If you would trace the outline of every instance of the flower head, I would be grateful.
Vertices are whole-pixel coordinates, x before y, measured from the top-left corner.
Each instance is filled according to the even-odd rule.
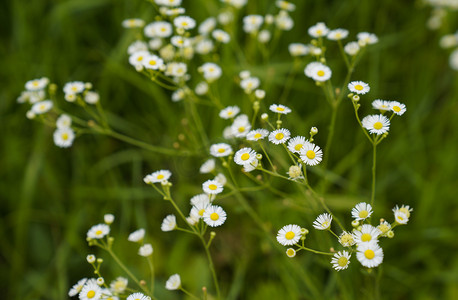
[[[150,298],[142,293],[141,292],[137,292],[137,293],[130,294],[127,298],[126,300],[149,300]]]
[[[295,249],[291,248],[288,248],[286,251],[286,255],[291,258],[295,257],[296,256],[296,252]]]
[[[382,113],[387,111],[390,110],[390,101],[383,100],[379,99],[377,99],[372,102],[372,107],[381,111]]]
[[[218,181],[214,180],[207,180],[202,184],[202,188],[204,192],[211,195],[215,195],[220,193],[223,191],[223,187]]]
[[[290,131],[287,129],[283,128],[272,131],[269,135],[269,141],[275,144],[283,144],[287,142],[287,141],[290,137]]]
[[[281,244],[285,246],[289,245],[293,245],[297,243],[300,239],[302,234],[300,226],[299,226],[295,224],[289,224],[291,225],[286,225],[279,230],[277,236],[277,241]]]
[[[224,119],[228,119],[233,118],[240,112],[240,108],[237,106],[229,106],[220,111],[219,116]]]
[[[351,255],[347,251],[343,250],[345,251],[340,251],[337,253],[335,253],[331,261],[332,265],[333,263],[333,268],[338,271],[342,270],[347,269],[350,262]]]
[[[345,39],[348,35],[348,30],[339,28],[339,29],[332,30],[327,34],[327,38],[330,40],[334,40],[335,41]]]
[[[53,135],[53,139],[56,146],[63,148],[67,148],[71,146],[73,143],[75,136],[74,131],[69,127],[64,127],[62,128],[58,128],[54,131]]]
[[[364,117],[361,122],[362,122],[362,126],[368,130],[371,134],[375,134],[380,135],[386,133],[389,129],[390,123],[389,119],[385,116],[381,115],[370,115],[365,117]]]
[[[351,92],[359,94],[365,94],[369,92],[370,91],[370,87],[367,83],[360,81],[353,81],[348,84],[348,88]]]
[[[304,144],[308,143],[308,142],[305,137],[301,136],[296,136],[298,137],[291,138],[288,142],[288,150],[292,152],[293,153],[300,153],[301,149],[303,148]]]
[[[368,243],[377,242],[379,237],[381,233],[381,231],[375,227],[369,224],[365,224],[363,225],[362,225],[360,230],[354,230],[353,235],[354,233],[354,238],[357,245],[362,245],[360,244]]]
[[[308,30],[309,35],[315,38],[317,38],[325,36],[328,34],[329,30],[325,24],[326,23],[320,22],[319,22],[315,25],[310,27]]]
[[[80,293],[84,285],[88,279],[86,278],[81,278],[75,285],[71,286],[73,287],[69,290],[68,295],[70,297],[76,296],[79,292]]]
[[[35,102],[31,108],[31,111],[37,115],[39,114],[43,114],[49,111],[53,106],[53,102],[50,100],[43,100],[45,101]]]
[[[97,283],[96,279],[90,279],[88,280],[87,280],[79,294],[79,299],[84,300],[99,300],[102,295],[102,290],[98,284]]]
[[[364,266],[370,268],[376,267],[382,263],[383,261],[383,251],[381,247],[376,243],[364,243],[360,245],[358,245],[358,246],[356,255],[358,260]]]
[[[291,112],[291,109],[283,105],[279,104],[272,104],[269,108],[271,111],[276,113],[283,114],[287,114]]]
[[[225,221],[227,219],[227,215],[225,211],[220,206],[214,205],[209,205],[205,210],[205,211],[202,216],[205,223],[210,226],[213,227],[221,226]]]
[[[166,283],[166,289],[171,290],[176,290],[180,288],[181,284],[181,279],[179,275],[180,274],[175,274],[171,276],[170,277]]]
[[[396,114],[400,116],[404,114],[405,113],[407,109],[406,110],[406,105],[402,103],[396,101],[392,101],[389,103],[390,107],[391,111],[392,111]]]
[[[145,235],[145,229],[141,228],[131,233],[130,234],[128,237],[128,241],[134,242],[138,242],[142,241]]]
[[[248,131],[247,137],[246,135],[247,140],[253,141],[257,141],[261,139],[264,139],[269,133],[269,131],[265,129],[257,129],[253,130],[252,129],[249,133]]]
[[[231,146],[225,143],[219,143],[217,144],[213,144],[210,148],[210,154],[215,157],[222,157],[229,156],[232,152],[232,150]]]
[[[307,141],[306,141],[299,152],[301,160],[307,165],[313,166],[319,164],[322,160],[323,156],[323,152],[320,147],[314,144]]]
[[[355,243],[354,235],[348,232],[344,231],[339,237],[339,242],[342,246],[347,247],[353,246],[356,242]]]
[[[322,213],[324,214],[320,214],[313,223],[313,227],[319,230],[326,230],[331,227],[330,226],[332,221],[332,217],[331,215],[327,213]]]
[[[209,159],[203,163],[200,168],[200,173],[205,174],[213,172],[215,168],[215,159]]]
[[[112,291],[119,294],[119,293],[123,293],[127,287],[128,283],[128,279],[123,277],[118,277],[113,281],[111,282],[110,287]]]
[[[352,216],[355,220],[364,220],[371,216],[372,214],[372,209],[371,205],[363,202],[359,203],[353,208],[351,212]]]
[[[147,257],[153,254],[153,248],[151,244],[143,244],[139,249],[138,253],[140,256]]]
[[[99,224],[91,227],[87,233],[87,237],[93,239],[101,239],[107,235],[110,231],[110,227],[108,225],[104,224]]]
[[[168,181],[172,174],[169,170],[160,170],[152,173],[144,178],[144,182],[148,184],[153,183],[158,183]]]
[[[195,20],[188,16],[178,16],[180,17],[176,17],[173,22],[176,28],[182,28],[186,30],[194,28],[196,25],[196,24]]]
[[[256,159],[256,153],[253,149],[246,147],[237,151],[234,156],[234,161],[236,164],[244,166],[245,165],[254,163],[254,162]]]
[[[166,216],[163,221],[161,225],[161,230],[165,232],[171,231],[175,230],[177,226],[176,222],[176,218],[175,215],[171,214],[167,216]]]

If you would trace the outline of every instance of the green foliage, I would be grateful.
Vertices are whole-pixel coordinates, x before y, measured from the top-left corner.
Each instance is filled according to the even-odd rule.
[[[85,235],[90,226],[101,222],[104,213],[113,213],[117,217],[112,227],[116,251],[135,274],[147,274],[147,267],[136,253],[138,249],[126,240],[128,233],[142,226],[153,245],[158,299],[186,299],[180,293],[165,290],[164,283],[171,274],[180,273],[187,289],[197,294],[204,285],[212,292],[212,281],[205,255],[198,241],[179,232],[165,233],[160,231],[161,220],[174,209],[143,182],[143,176],[157,169],[172,169],[173,194],[179,206],[187,212],[189,198],[200,191],[200,184],[208,178],[198,173],[199,165],[206,160],[208,150],[189,133],[194,130],[185,103],[171,103],[170,94],[136,72],[127,62],[126,48],[134,38],[133,33],[122,29],[121,20],[136,16],[149,21],[155,16],[150,4],[142,1],[75,0],[61,1],[15,0],[2,3],[0,34],[0,122],[2,130],[0,153],[0,210],[1,288],[5,299],[65,299],[70,287],[82,277],[91,277],[92,270],[85,260],[86,254],[103,252],[87,246]],[[407,114],[393,122],[388,138],[378,148],[375,218],[390,216],[393,205],[403,203],[415,207],[409,225],[397,229],[395,239],[383,241],[385,257],[380,287],[382,299],[454,299],[458,297],[456,285],[458,278],[457,240],[458,212],[455,199],[458,137],[458,77],[448,66],[446,53],[437,45],[441,34],[425,28],[431,9],[410,1],[298,1],[296,11],[291,14],[296,23],[293,30],[283,34],[271,59],[265,61],[241,30],[237,34],[240,47],[247,46],[240,58],[223,51],[219,62],[224,74],[217,84],[224,105],[236,104],[248,110],[251,104],[242,102],[243,91],[235,85],[235,75],[244,68],[260,77],[267,94],[265,105],[278,102],[293,65],[287,46],[290,42],[308,42],[307,28],[321,20],[332,28],[347,28],[352,39],[360,31],[375,32],[381,41],[369,49],[351,78],[371,83],[371,93],[361,101],[362,113],[371,113],[369,99],[381,98],[401,101],[407,105]],[[258,226],[232,196],[221,201],[229,215],[227,223],[218,229],[211,250],[224,295],[229,299],[353,299],[371,296],[370,287],[355,258],[348,270],[338,273],[331,270],[328,258],[302,252],[290,260],[275,240],[276,231],[286,224],[295,223],[308,228],[322,209],[306,198],[291,184],[276,179],[268,184],[283,192],[280,196],[266,189],[244,193],[262,219],[262,226]],[[61,88],[67,81],[80,80],[92,82],[109,114],[110,123],[117,130],[152,145],[170,148],[178,141],[180,149],[189,147],[197,156],[170,156],[149,152],[102,135],[84,135],[76,139],[72,149],[59,149],[52,144],[52,130],[25,118],[26,109],[15,102],[26,81],[46,75]],[[349,225],[351,221],[349,211],[357,202],[370,200],[371,180],[371,148],[355,121],[350,100],[344,99],[337,116],[334,148],[329,161],[333,182],[325,197],[329,207]],[[301,67],[293,78],[291,91],[284,103],[294,110],[285,120],[286,127],[298,134],[306,134],[312,125],[321,129],[315,140],[320,146],[326,142],[330,110],[319,87],[303,75]],[[225,123],[217,117],[217,108],[198,106],[199,112],[211,142],[219,142]],[[219,8],[219,1],[184,1],[188,14],[200,21]],[[328,56],[337,82],[343,81],[345,65],[340,61],[338,49],[330,47]],[[307,244],[316,249],[326,249],[333,245],[324,232],[315,232],[307,237]],[[266,13],[273,10],[273,1],[251,1],[242,13]],[[102,273],[109,279],[122,273],[106,255],[102,268]],[[324,175],[318,171],[309,174],[312,184]],[[72,105],[61,101],[63,108],[74,109]],[[249,185],[250,180],[240,180],[241,185]],[[448,28],[458,25],[450,20]],[[184,142],[177,137],[184,133]]]

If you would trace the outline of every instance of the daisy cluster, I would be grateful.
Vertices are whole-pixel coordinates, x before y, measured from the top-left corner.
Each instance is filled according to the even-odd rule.
[[[342,46],[341,41],[347,38],[349,34],[348,30],[340,28],[336,29],[329,29],[324,22],[318,22],[318,23],[308,28],[308,34],[313,38],[309,44],[299,43],[293,43],[289,45],[288,49],[291,56],[298,58],[309,55],[315,58],[315,61],[310,63],[305,67],[304,72],[307,77],[312,79],[318,84],[330,80],[332,76],[332,70],[326,63],[325,54],[326,48],[324,45],[324,39],[326,39],[337,42],[347,56],[344,60],[355,62],[357,56],[365,46],[374,44],[378,42],[378,38],[375,34],[366,32],[361,32],[357,34],[357,41],[352,41]]]
[[[259,42],[264,44],[269,42],[272,37],[272,32],[276,30],[283,31],[288,31],[292,29],[294,25],[294,20],[290,17],[289,13],[294,11],[296,7],[293,3],[286,1],[276,1],[275,3],[277,8],[279,8],[279,12],[275,15],[270,14],[262,15],[254,14],[246,15],[243,19],[243,30],[247,33],[254,38],[256,38]]]
[[[55,128],[53,136],[54,144],[59,147],[64,148],[71,147],[75,138],[75,129],[72,125],[72,117],[68,114],[62,113],[57,109],[53,100],[55,97],[57,89],[57,85],[50,82],[49,78],[43,77],[25,82],[25,89],[17,99],[18,103],[27,103],[31,105],[29,110],[25,113],[28,119],[35,119]],[[97,104],[99,100],[99,94],[92,90],[92,84],[79,81],[73,81],[65,84],[63,88],[64,98],[67,102],[75,102],[79,105],[84,107],[88,104],[93,105]]]
[[[355,254],[358,261],[366,268],[373,268],[379,266],[383,261],[383,250],[379,244],[379,239],[385,237],[394,238],[394,228],[399,225],[403,225],[408,223],[412,210],[408,205],[397,206],[393,208],[394,221],[391,224],[384,219],[380,219],[380,224],[374,226],[370,224],[371,217],[373,213],[372,207],[369,203],[360,202],[350,211],[353,219],[352,225],[353,229],[350,232],[340,227],[341,233],[339,236],[332,231],[331,226],[333,218],[331,214],[327,213],[320,214],[313,223],[313,227],[318,230],[328,231],[337,237],[339,245],[345,249],[337,252],[332,248],[330,254],[334,253],[331,262],[334,269],[338,271],[343,270],[348,268],[352,254]],[[304,246],[306,236],[310,231],[295,224],[290,224],[283,227],[277,232],[277,241],[284,246],[295,246],[295,248],[288,248],[286,252],[287,256],[294,257],[296,253],[302,250],[311,251]],[[323,255],[329,253],[319,252]]]
[[[377,99],[372,102],[372,108],[378,110],[381,114],[369,115],[364,117],[361,121],[361,126],[371,134],[380,135],[387,134],[390,127],[390,122],[394,115],[400,116],[404,114],[407,109],[405,104],[397,101],[392,101]],[[364,95],[370,91],[370,85],[362,81],[353,81],[348,84],[348,88],[350,92],[348,96],[352,101],[356,113],[360,106],[359,102],[360,98],[360,95]],[[391,112],[390,118],[385,115],[387,112]]]
[[[453,13],[458,11],[458,0],[424,0],[424,3],[429,5],[433,8],[432,13],[427,23],[428,27],[433,30],[437,30],[441,28],[441,27],[445,22],[443,21],[447,19],[447,13]]]
[[[221,172],[212,179],[205,181],[202,185],[203,193],[193,196],[190,200],[191,209],[189,215],[186,220],[190,226],[194,226],[198,231],[200,227],[200,221],[211,227],[217,227],[223,225],[227,218],[227,214],[222,207],[213,203],[218,194],[222,193],[225,185],[227,181],[225,176]],[[172,174],[167,170],[159,170],[144,177],[144,182],[155,187],[154,183],[160,183],[165,190],[172,184],[168,181]],[[172,231],[178,229],[177,223],[175,215],[171,214],[164,218],[160,229],[165,232]],[[212,173],[215,169],[215,161],[209,160],[204,163],[200,169],[201,173]],[[221,151],[228,151],[221,144],[216,151],[217,153],[221,149]]]

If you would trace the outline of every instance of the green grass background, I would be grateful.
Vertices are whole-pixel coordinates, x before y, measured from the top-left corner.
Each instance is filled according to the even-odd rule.
[[[111,260],[85,242],[86,230],[101,221],[105,212],[117,215],[111,231],[116,238],[115,249],[136,274],[147,274],[147,265],[136,253],[138,247],[126,241],[127,233],[144,226],[155,249],[158,299],[185,299],[177,292],[164,291],[164,283],[171,274],[180,273],[185,287],[196,293],[206,284],[212,292],[212,285],[204,254],[197,240],[180,232],[164,233],[160,231],[161,219],[173,209],[141,181],[144,175],[157,169],[167,168],[173,171],[173,191],[179,205],[186,211],[189,197],[199,192],[201,183],[209,178],[198,174],[198,168],[207,156],[170,157],[145,151],[107,137],[88,135],[78,138],[71,149],[59,149],[52,144],[52,130],[25,118],[26,107],[15,103],[25,81],[46,75],[61,88],[68,80],[92,81],[109,113],[110,122],[118,130],[153,144],[170,147],[179,134],[188,130],[182,121],[185,116],[183,103],[171,103],[168,94],[138,74],[127,64],[126,47],[135,37],[120,26],[122,19],[137,16],[151,21],[154,13],[149,4],[139,0],[80,0],[60,1],[38,0],[11,0],[0,3],[0,120],[2,128],[0,154],[0,261],[1,265],[0,290],[6,299],[66,299],[68,290],[79,278],[92,276],[91,266],[84,261],[88,253],[100,254],[107,262],[101,271],[109,280],[122,273]],[[297,10],[292,14],[295,24],[293,30],[284,34],[271,60],[265,64],[255,52],[246,52],[246,62],[234,64],[235,57],[226,54],[220,63],[225,76],[218,83],[224,105],[241,104],[242,92],[232,80],[239,70],[247,68],[260,77],[267,92],[266,104],[276,103],[292,64],[286,44],[308,41],[307,28],[321,20],[332,28],[342,27],[350,30],[352,39],[360,31],[375,32],[381,40],[367,52],[352,78],[371,83],[371,93],[361,101],[364,113],[370,113],[370,101],[377,98],[406,102],[407,114],[393,121],[388,139],[379,146],[376,217],[389,217],[394,204],[407,204],[414,208],[409,225],[397,228],[395,239],[382,241],[385,257],[380,287],[382,299],[458,299],[457,184],[458,76],[448,66],[447,52],[438,46],[439,36],[456,31],[456,13],[448,18],[440,32],[430,31],[425,25],[432,10],[413,1],[346,1],[297,1]],[[293,261],[282,254],[283,248],[269,241],[232,197],[221,201],[229,215],[228,222],[218,229],[212,252],[224,294],[229,299],[348,299],[371,298],[368,277],[363,275],[355,258],[347,271],[337,273],[330,269],[329,259],[302,252]],[[360,201],[368,201],[370,192],[371,151],[355,120],[350,103],[343,102],[338,113],[336,137],[330,165],[344,180],[333,186],[326,198],[332,210],[350,223],[349,209]],[[250,192],[245,196],[262,218],[273,238],[281,226],[292,223],[311,228],[311,222],[321,210],[302,196],[292,184],[274,180],[273,185],[287,193],[288,197],[280,197],[266,191]],[[321,129],[315,141],[322,146],[325,142],[330,111],[319,89],[299,71],[286,104],[295,111],[284,122],[295,134],[306,134],[312,125]],[[212,142],[217,142],[225,123],[216,117],[217,109],[201,107],[205,127]],[[218,1],[184,1],[190,15],[200,22],[220,5]],[[337,48],[329,44],[329,62],[333,69],[333,80],[343,79],[344,64],[339,60]],[[313,231],[306,240],[309,246],[324,249],[332,245],[324,233]],[[273,1],[251,1],[243,12],[264,14],[273,9]],[[239,33],[239,45],[243,48],[247,40]],[[67,110],[75,107],[61,102]],[[320,178],[314,173],[312,181]]]

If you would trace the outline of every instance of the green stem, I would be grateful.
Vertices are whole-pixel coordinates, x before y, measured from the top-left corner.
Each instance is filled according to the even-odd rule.
[[[300,245],[300,249],[302,249],[313,253],[325,255],[334,255],[334,253],[326,252],[324,252],[308,248],[301,246]]]
[[[377,145],[375,141],[373,143],[373,157],[372,176],[372,183],[371,202],[371,206],[374,207],[375,195],[376,177],[376,147]]]
[[[154,267],[152,259],[152,256],[148,256],[147,259],[151,275],[151,294],[153,294],[154,293],[155,277]]]
[[[180,290],[187,295],[193,299],[195,299],[199,300],[200,299],[196,296],[192,294],[186,290],[184,288],[180,287]]]
[[[211,255],[208,247],[202,235],[199,235],[199,237],[205,249],[205,250],[209,264],[209,265],[212,275],[215,287],[217,294],[217,299],[221,299],[220,291],[219,286],[218,280],[216,274],[216,273]]]

